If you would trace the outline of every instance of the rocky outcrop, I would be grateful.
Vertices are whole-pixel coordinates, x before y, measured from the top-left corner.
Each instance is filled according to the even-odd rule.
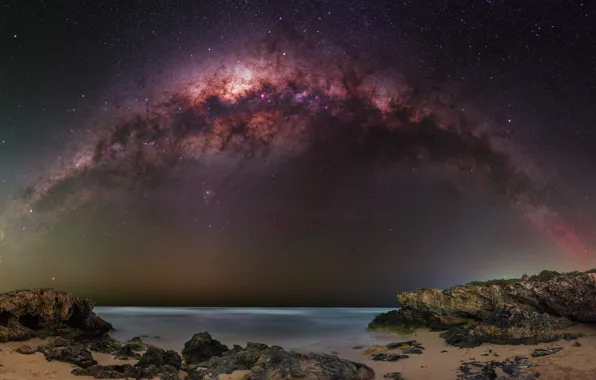
[[[473,347],[485,342],[500,344],[530,344],[555,341],[563,337],[556,331],[569,326],[576,322],[596,322],[596,276],[593,271],[562,274],[551,271],[543,271],[538,275],[516,280],[497,280],[485,282],[475,282],[446,289],[419,289],[413,292],[407,292],[397,295],[402,309],[377,316],[369,325],[370,329],[391,331],[401,333],[409,333],[419,327],[425,326],[437,330],[449,330],[441,334],[450,344],[462,347]]]
[[[249,371],[244,375],[243,380],[272,379],[291,379],[314,378],[321,380],[366,380],[375,378],[374,371],[366,365],[338,358],[337,356],[318,353],[301,354],[287,351],[277,346],[270,346],[260,343],[248,343],[245,348],[237,346],[217,356],[213,356],[205,362],[199,363],[187,369],[189,375],[185,380],[200,380],[214,378],[221,374],[230,374],[236,371]]]
[[[186,342],[182,351],[182,355],[186,363],[190,365],[208,360],[209,359],[214,356],[218,356],[229,350],[228,347],[213,339],[207,331],[194,334],[190,340]]]
[[[93,313],[93,303],[89,300],[80,298],[68,293],[52,289],[33,289],[16,291],[0,294],[0,342],[26,340],[35,337],[60,336],[62,337],[99,336],[106,334],[113,327]]]
[[[45,355],[47,361],[58,361],[73,364],[82,368],[87,368],[98,364],[97,362],[92,356],[91,352],[86,345],[78,343],[61,338],[57,338],[52,341],[44,345],[39,346],[37,350]]]
[[[87,376],[91,376],[100,379],[136,378],[137,379],[159,377],[165,380],[179,380],[178,372],[181,368],[182,360],[179,354],[171,350],[165,350],[152,346],[148,346],[138,362],[134,365],[129,364],[121,365],[94,365],[73,370],[72,373],[76,375]]]

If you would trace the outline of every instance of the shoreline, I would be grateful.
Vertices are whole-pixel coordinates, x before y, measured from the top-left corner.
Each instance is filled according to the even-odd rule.
[[[384,379],[385,374],[399,372],[403,375],[403,379],[451,380],[460,378],[460,366],[464,363],[474,362],[487,363],[493,361],[502,361],[519,356],[529,357],[529,361],[536,364],[536,368],[527,368],[524,372],[539,374],[540,379],[552,380],[575,379],[596,379],[596,359],[593,355],[593,351],[596,346],[596,327],[587,325],[575,325],[564,332],[582,333],[586,336],[578,339],[579,346],[575,340],[567,341],[563,340],[551,343],[542,343],[534,345],[507,345],[485,344],[472,348],[460,348],[449,345],[440,337],[438,332],[421,329],[409,335],[395,335],[395,341],[414,340],[424,348],[422,354],[410,354],[408,358],[392,362],[376,361],[371,359],[372,354],[365,354],[370,347],[359,348],[347,347],[337,351],[337,357],[369,365],[375,372],[375,379]],[[70,373],[76,366],[66,363],[55,361],[47,362],[42,353],[37,352],[27,355],[16,351],[19,347],[28,346],[34,349],[39,345],[46,343],[52,338],[43,339],[35,338],[27,341],[0,343],[0,380],[28,380],[43,379],[54,380],[93,379],[89,376],[76,376]],[[113,354],[93,353],[93,357],[102,365],[125,364],[135,364],[138,360],[116,360]],[[544,357],[532,358],[531,354],[536,348],[564,347],[561,351]],[[240,380],[247,371],[237,371],[228,376],[221,376],[217,379]],[[399,349],[376,348],[375,352],[400,354]],[[182,369],[179,373],[180,379],[184,379],[187,374]],[[518,377],[509,377],[504,373],[503,379]]]

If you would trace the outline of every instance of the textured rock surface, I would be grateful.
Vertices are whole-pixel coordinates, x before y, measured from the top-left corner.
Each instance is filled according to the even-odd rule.
[[[192,364],[202,362],[207,360],[214,356],[218,356],[227,351],[228,351],[228,347],[213,339],[208,332],[195,333],[190,340],[185,343],[184,348],[182,352],[182,356],[187,364],[192,365]]]
[[[122,365],[95,365],[85,368],[76,368],[70,373],[80,376],[91,376],[98,379],[119,379],[123,378],[130,379],[152,379],[157,377],[162,380],[179,380],[178,371],[177,369],[169,365],[158,367],[154,365],[142,366],[127,364]]]
[[[87,368],[98,364],[97,362],[93,357],[86,345],[72,342],[62,338],[56,338],[55,340],[47,344],[38,347],[38,351],[42,352],[48,361],[59,361],[73,364],[82,368]]]
[[[279,347],[256,343],[248,343],[246,348],[236,346],[218,356],[213,356],[208,360],[188,369],[189,373],[187,380],[200,380],[214,378],[221,374],[230,374],[235,371],[241,370],[250,371],[242,378],[246,380],[267,379],[290,379],[313,378],[321,380],[366,380],[375,378],[374,371],[366,365],[345,360],[332,355],[315,353],[303,354],[287,351]]]
[[[33,289],[16,291],[0,294],[0,342],[26,340],[35,337],[60,336],[64,337],[87,336],[101,336],[111,330],[112,326],[93,313],[93,303],[89,300],[80,298],[65,292],[52,289],[40,289]]]
[[[372,355],[372,360],[377,361],[387,361],[391,362],[409,358],[409,356],[408,355],[404,355],[387,353],[378,353],[380,354],[376,354]]]
[[[439,330],[449,330],[441,335],[451,344],[462,347],[473,347],[485,342],[500,344],[531,344],[556,341],[564,336],[558,334],[556,330],[570,326],[575,322],[596,322],[596,274],[588,272],[576,272],[561,274],[551,271],[543,271],[539,275],[517,280],[497,280],[485,282],[477,282],[445,289],[420,289],[399,294],[398,299],[402,309],[379,315],[369,324],[369,328],[400,332],[410,332],[417,327],[424,326]]]
[[[539,378],[539,373],[526,371],[530,368],[536,367],[536,364],[530,361],[526,358],[522,356],[516,356],[515,358],[501,362],[493,361],[487,363],[476,361],[461,363],[457,380],[530,380]],[[498,377],[497,370],[506,374]]]
[[[399,380],[406,380],[405,376],[400,372],[390,372],[392,373],[388,373],[383,376],[384,379]]]
[[[179,354],[172,350],[166,350],[152,346],[149,346],[146,351],[141,357],[136,366],[145,367],[150,365],[154,365],[160,367],[168,365],[178,370],[180,369],[182,364],[182,360]]]

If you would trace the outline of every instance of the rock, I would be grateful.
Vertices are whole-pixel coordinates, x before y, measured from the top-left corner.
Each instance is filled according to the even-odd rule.
[[[379,314],[375,317],[372,322],[369,322],[368,329],[374,331],[385,331],[403,335],[411,334],[418,328],[425,327],[424,320],[419,320],[405,313],[402,309]]]
[[[533,351],[531,355],[533,357],[541,357],[551,355],[556,353],[562,350],[564,348],[562,347],[553,347],[551,348],[538,348]]]
[[[596,293],[596,273],[589,272],[574,272],[563,274],[551,271],[544,271],[536,276],[529,276],[524,280],[497,280],[485,282],[475,282],[446,289],[419,289],[413,292],[399,293],[398,298],[402,309],[379,315],[369,324],[369,328],[400,332],[411,332],[414,328],[425,326],[438,330],[447,330],[442,336],[449,342],[460,347],[473,347],[485,342],[500,344],[533,344],[541,342],[552,342],[562,338],[570,340],[578,339],[579,335],[567,333],[560,336],[556,331],[570,326],[575,322],[596,322],[596,297],[590,296]]]
[[[137,378],[138,371],[130,364],[125,364],[123,365],[94,365],[84,369],[82,368],[77,368],[71,371],[72,375],[83,376],[90,376],[99,379],[108,379],[131,378]]]
[[[178,371],[180,370],[170,365],[167,364],[161,367],[160,378],[162,380],[179,380]]]
[[[132,358],[135,359],[139,360],[141,357],[141,355],[133,350],[133,346],[129,345],[130,344],[126,344],[121,347],[115,352],[115,358],[121,360],[127,360]]]
[[[152,346],[148,346],[147,349],[138,362],[135,366],[138,367],[147,367],[153,365],[159,368],[168,365],[178,370],[181,368],[182,363],[182,359],[178,353],[172,350],[167,351],[163,349]]]
[[[446,340],[447,343],[461,348],[471,348],[481,345],[482,341],[476,337],[470,334],[469,329],[462,327],[455,327],[451,329],[444,332],[438,335]]]
[[[580,342],[579,341],[575,341],[573,345],[573,347],[580,347],[582,346]]]
[[[409,356],[407,355],[391,354],[379,353],[381,354],[376,354],[372,356],[372,360],[377,361],[387,361],[391,362],[403,359],[409,358]]]
[[[30,355],[35,353],[37,351],[28,345],[24,345],[22,346],[17,348],[16,351],[18,353],[26,355]]]
[[[57,339],[52,342],[38,347],[38,351],[43,353],[47,361],[57,361],[70,363],[82,368],[87,368],[97,364],[97,361],[93,358],[89,349],[83,344],[65,341],[62,339]]]
[[[188,367],[188,380],[195,380],[207,378],[217,378],[218,375],[231,373],[238,370],[250,371],[243,380],[251,380],[275,378],[275,379],[312,378],[323,380],[372,380],[375,376],[374,371],[366,365],[338,358],[337,356],[317,353],[302,354],[295,352],[289,352],[278,346],[269,346],[259,343],[249,343],[246,348],[235,347],[218,355],[211,356],[208,360]]]
[[[423,352],[423,350],[421,348],[413,347],[412,348],[406,349],[402,351],[405,354],[422,354]]]
[[[100,379],[108,379],[131,378],[139,379],[144,378],[150,379],[157,377],[163,380],[179,380],[178,372],[181,364],[181,359],[179,355],[173,351],[167,351],[150,346],[147,350],[152,352],[148,355],[143,355],[143,358],[134,366],[129,364],[121,365],[95,365],[85,368],[79,368],[72,371],[72,374],[82,376],[91,376]],[[168,357],[173,353],[177,358],[177,360]],[[174,364],[168,364],[169,361]]]
[[[537,367],[535,363],[529,361],[523,357],[516,357],[516,360],[508,360],[501,362],[493,361],[486,363],[475,361],[462,363],[460,367],[460,372],[457,377],[457,379],[464,380],[487,380],[502,379],[527,380],[536,379],[539,375],[523,371],[529,368]],[[497,370],[501,371],[508,375],[507,377],[498,377]]]
[[[193,335],[191,339],[185,343],[184,348],[182,351],[182,356],[187,364],[199,363],[208,360],[214,356],[219,356],[228,350],[228,347],[220,343],[219,341],[212,339],[211,335],[207,332],[202,332]]]
[[[147,349],[147,345],[141,341],[143,340],[138,337],[133,338],[116,350],[115,355],[116,359],[125,360],[132,358],[136,359],[140,359],[141,355],[139,352]]]
[[[566,333],[562,334],[562,339],[566,340],[567,341],[576,340],[580,338],[586,337],[586,334],[585,334],[581,332],[577,333]]]
[[[406,380],[406,379],[402,374],[401,372],[390,372],[392,373],[388,373],[383,376],[384,379],[401,380]]]
[[[94,352],[97,352],[109,354],[115,354],[124,346],[121,342],[108,335],[106,335],[98,339],[94,339],[88,342],[89,344],[89,349]]]
[[[71,338],[79,336],[102,336],[111,330],[112,326],[93,313],[93,304],[90,300],[77,297],[71,294],[53,289],[38,288],[34,289],[16,291],[0,294],[0,342],[26,340],[34,337],[61,336]]]
[[[405,346],[412,346],[416,344],[417,344],[416,340],[412,340],[408,341],[403,341],[390,343],[385,346],[389,349],[396,349],[401,348]]]
[[[136,352],[146,350],[148,345],[144,343],[140,337],[133,337],[133,338],[129,340],[126,344],[130,346],[132,350]]]

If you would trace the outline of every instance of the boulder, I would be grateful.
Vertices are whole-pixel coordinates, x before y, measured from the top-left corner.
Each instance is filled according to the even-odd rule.
[[[166,350],[152,346],[148,346],[147,350],[143,354],[138,362],[135,366],[138,367],[145,367],[153,365],[159,368],[168,365],[178,370],[181,368],[182,363],[182,359],[178,353],[172,350]]]
[[[187,364],[199,363],[208,360],[214,356],[219,356],[228,350],[228,347],[213,339],[208,332],[201,332],[193,335],[191,339],[184,344],[184,348],[182,351],[182,356]]]
[[[132,358],[136,359],[140,359],[141,357],[140,351],[146,350],[148,346],[142,342],[141,338],[137,337],[134,337],[123,345],[117,349],[113,352],[116,358],[122,360],[126,360]]]
[[[0,342],[26,340],[34,337],[61,336],[67,337],[88,336],[98,337],[106,334],[113,328],[110,324],[97,316],[93,312],[93,304],[90,300],[77,297],[71,294],[53,289],[37,288],[39,289],[21,290],[0,294]]]

